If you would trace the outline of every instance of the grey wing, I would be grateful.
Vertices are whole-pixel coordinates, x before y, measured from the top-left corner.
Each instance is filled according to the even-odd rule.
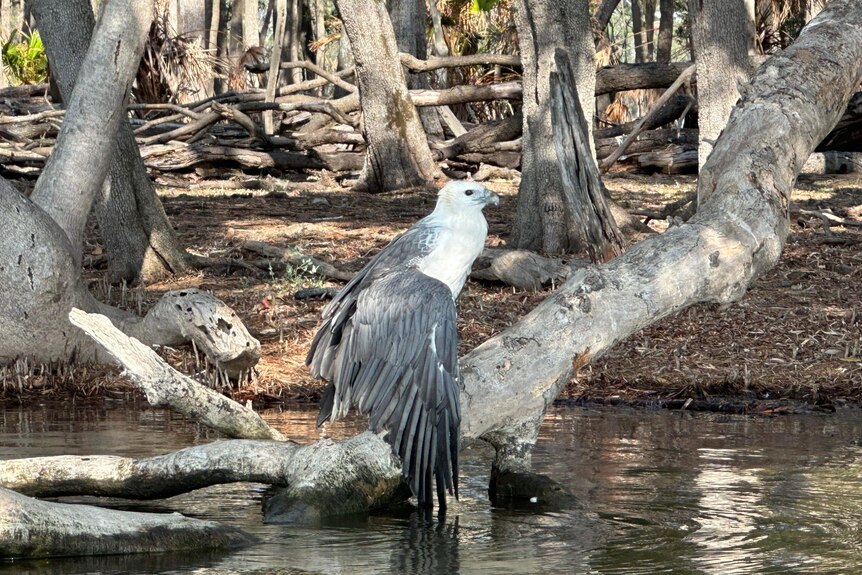
[[[356,309],[357,299],[360,293],[377,279],[395,270],[404,270],[415,265],[416,261],[426,256],[434,247],[437,231],[425,218],[397,237],[365,265],[336,295],[324,309],[322,314],[324,321],[313,340],[306,358],[306,364],[310,366],[312,375],[331,382],[334,355],[341,341],[343,329]],[[322,402],[325,407],[328,398],[325,394]]]
[[[359,295],[357,306],[333,362],[334,393],[331,414],[336,417],[344,415],[352,404],[369,416],[372,431],[388,430],[387,441],[402,461],[404,475],[422,507],[432,505],[432,475],[435,480],[439,505],[445,506],[445,490],[457,497],[458,453],[460,416],[457,351],[456,309],[450,290],[441,282],[414,270],[391,274],[373,283]]]

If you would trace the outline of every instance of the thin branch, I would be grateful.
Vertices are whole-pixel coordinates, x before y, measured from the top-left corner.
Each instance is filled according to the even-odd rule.
[[[303,60],[295,62],[283,62],[280,66],[281,69],[303,68],[310,71],[338,87],[350,93],[357,92],[356,86],[345,81],[336,74],[329,72],[310,61]]]
[[[403,52],[399,54],[402,65],[413,71],[429,71],[446,68],[462,67],[480,65],[499,65],[517,67],[521,65],[521,61],[519,55],[493,54],[477,54],[465,56],[431,57],[426,60],[421,60],[410,54]]]

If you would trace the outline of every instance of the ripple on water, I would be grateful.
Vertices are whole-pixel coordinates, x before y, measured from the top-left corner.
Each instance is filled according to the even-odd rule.
[[[857,519],[862,513],[857,480],[862,470],[862,452],[855,443],[862,434],[862,418],[858,412],[772,419],[607,409],[554,409],[547,416],[534,457],[535,469],[565,484],[576,496],[580,506],[572,512],[536,513],[491,508],[487,502],[488,467],[492,453],[489,447],[473,444],[463,452],[461,501],[452,503],[444,522],[424,521],[415,514],[405,517],[377,516],[347,518],[310,527],[262,524],[261,502],[268,487],[255,484],[218,485],[158,502],[108,502],[115,506],[157,511],[173,511],[241,526],[259,537],[260,544],[229,554],[195,553],[0,563],[0,573],[42,574],[55,573],[286,573],[309,572],[362,574],[383,573],[548,574],[563,573],[642,574],[665,573],[854,573],[862,545]],[[0,458],[93,453],[146,456],[218,439],[217,435],[168,412],[141,406],[124,408],[45,404],[41,406],[4,409],[0,416]],[[264,412],[264,417],[288,436],[303,441],[350,436],[365,426],[356,419],[317,429],[315,409],[286,409]]]

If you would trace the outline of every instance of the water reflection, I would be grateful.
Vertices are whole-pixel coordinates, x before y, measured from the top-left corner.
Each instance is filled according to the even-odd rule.
[[[763,573],[853,573],[862,547],[858,518],[862,512],[858,480],[862,467],[862,452],[856,443],[862,435],[862,418],[858,412],[771,419],[620,410],[558,409],[548,415],[533,459],[538,470],[567,485],[580,501],[580,508],[566,513],[532,513],[491,508],[487,502],[489,447],[473,444],[462,454],[462,500],[452,503],[443,522],[410,513],[403,516],[372,516],[328,521],[313,528],[262,524],[261,502],[267,486],[252,484],[219,485],[157,502],[111,501],[109,505],[149,511],[173,511],[239,525],[260,538],[260,544],[228,555],[174,554],[0,563],[0,573],[285,573],[305,572],[362,574],[385,573],[544,574],[567,573]],[[44,405],[33,407],[5,407],[0,414],[0,458],[43,455],[100,453],[147,456],[217,439],[217,435],[168,412],[144,407]],[[346,421],[320,431],[314,424],[316,409],[269,410],[263,416],[288,436],[301,441],[314,441],[323,434],[339,439],[365,427],[363,421]]]

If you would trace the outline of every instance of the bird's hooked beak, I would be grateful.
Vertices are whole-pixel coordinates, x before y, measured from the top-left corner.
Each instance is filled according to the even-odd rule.
[[[500,196],[494,192],[486,188],[484,189],[486,197],[485,205],[499,206],[500,202]]]

